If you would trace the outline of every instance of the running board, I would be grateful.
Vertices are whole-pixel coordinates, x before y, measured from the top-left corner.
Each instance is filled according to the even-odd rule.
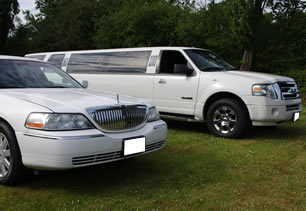
[[[195,118],[193,115],[177,114],[164,112],[160,112],[160,116],[163,118],[170,119],[179,120],[192,122],[193,121],[200,121],[196,119]]]

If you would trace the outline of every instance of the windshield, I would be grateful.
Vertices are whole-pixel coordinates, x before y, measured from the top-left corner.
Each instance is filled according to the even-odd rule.
[[[66,73],[60,69],[50,64],[39,62],[32,61],[12,60],[0,60],[0,88],[81,88],[83,87]]]
[[[203,50],[194,49],[190,49],[188,50],[184,50],[198,68],[202,71],[231,70],[235,69],[234,68],[233,66],[228,63],[224,60],[217,56],[211,52]]]

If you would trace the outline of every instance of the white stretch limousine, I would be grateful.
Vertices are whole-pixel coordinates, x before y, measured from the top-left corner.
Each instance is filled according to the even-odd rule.
[[[88,80],[90,89],[111,91],[129,95],[148,101],[156,105],[162,116],[172,117],[200,121],[206,120],[209,130],[216,136],[235,138],[240,136],[246,131],[250,124],[257,126],[274,126],[286,121],[296,121],[299,117],[302,107],[298,89],[295,81],[291,78],[268,74],[235,70],[231,65],[210,51],[198,48],[180,47],[152,47],[144,48],[75,51],[29,54],[25,56],[47,61],[60,67],[79,80]]]
[[[99,92],[85,89],[81,85],[62,70],[45,62],[20,57],[0,56],[0,142],[0,184],[11,185],[23,179],[27,171],[26,167],[41,170],[57,170],[74,168],[114,161],[158,150],[164,146],[167,133],[167,125],[159,118],[159,114],[153,105],[128,97],[112,93]]]

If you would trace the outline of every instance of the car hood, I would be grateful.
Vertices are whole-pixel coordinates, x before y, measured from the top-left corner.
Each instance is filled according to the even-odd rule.
[[[14,98],[36,104],[44,107],[54,112],[84,113],[86,110],[88,108],[100,106],[107,106],[111,105],[118,104],[117,97],[117,93],[103,92],[90,90],[79,88],[81,89],[71,88],[50,88],[48,89],[13,89],[5,90],[5,93],[2,93]],[[120,105],[121,104],[144,104],[142,101],[129,97],[121,95],[118,95]]]
[[[277,75],[272,74],[256,72],[244,71],[226,71],[222,73],[225,73],[226,75],[224,76],[234,77],[238,77],[244,80],[249,80],[255,83],[272,83],[286,81],[295,81],[291,78]]]

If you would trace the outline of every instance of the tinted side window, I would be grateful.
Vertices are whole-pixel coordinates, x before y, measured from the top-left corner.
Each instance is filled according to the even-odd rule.
[[[160,73],[174,73],[174,65],[177,64],[186,64],[187,66],[187,61],[185,57],[178,51],[163,51],[162,54],[160,66]]]
[[[61,67],[62,65],[62,64],[65,54],[54,54],[56,55],[51,55],[49,59],[48,58],[48,62],[49,62],[54,65],[58,67]]]
[[[151,53],[151,51],[137,51],[133,52],[118,52],[100,53],[72,54],[70,58],[67,70],[68,73],[81,73],[92,74],[108,72],[113,73],[141,73],[146,72],[147,63]]]
[[[29,55],[24,57],[37,59],[39,60],[42,60],[43,61],[46,56],[45,54],[41,55]]]

